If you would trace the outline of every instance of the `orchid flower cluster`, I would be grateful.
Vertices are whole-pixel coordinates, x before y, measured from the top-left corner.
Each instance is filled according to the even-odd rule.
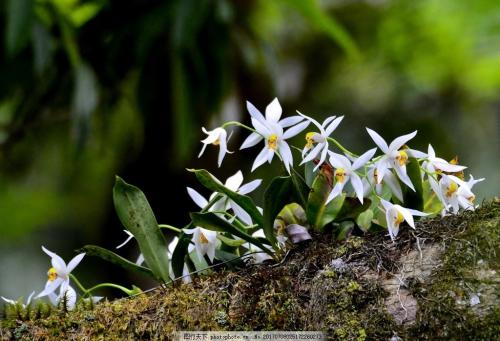
[[[284,175],[272,179],[266,188],[259,207],[249,195],[264,182],[258,178],[244,184],[243,172],[239,170],[223,182],[204,169],[190,169],[202,186],[211,193],[207,198],[193,188],[187,187],[187,194],[201,211],[190,213],[190,222],[183,228],[158,223],[142,190],[117,177],[113,192],[115,208],[128,237],[117,249],[135,239],[141,251],[136,261],[129,261],[113,251],[89,244],[82,249],[87,255],[100,257],[126,269],[146,275],[164,284],[180,279],[189,283],[193,274],[209,272],[212,266],[223,263],[234,264],[250,260],[257,263],[277,261],[295,244],[311,239],[312,231],[318,233],[331,232],[339,240],[355,229],[367,232],[387,231],[392,241],[396,241],[400,226],[405,223],[415,230],[415,217],[456,214],[461,210],[475,210],[473,186],[484,179],[463,179],[465,166],[459,165],[457,157],[450,161],[438,157],[430,144],[426,153],[410,148],[407,144],[416,136],[417,131],[400,136],[389,143],[374,130],[365,128],[375,146],[359,155],[347,149],[333,136],[345,117],[330,116],[322,123],[302,113],[283,118],[279,100],[275,99],[265,108],[265,115],[248,101],[247,108],[250,115],[251,127],[236,121],[227,122],[213,130],[201,129],[207,136],[202,141],[201,157],[211,144],[218,148],[217,164],[220,168],[229,150],[229,128],[234,126],[246,129],[250,133],[240,146],[240,150],[254,147],[260,144],[261,148],[252,164],[251,172],[276,158],[282,164]],[[76,291],[70,284],[71,279],[82,293],[80,299],[95,302],[101,298],[90,295],[95,290],[106,286],[118,289],[131,296],[141,290],[134,286],[130,289],[111,283],[101,283],[87,290],[71,273],[84,257],[84,253],[77,255],[67,265],[58,255],[42,247],[52,262],[45,288],[35,298],[47,296],[55,306],[63,300],[70,309],[74,307],[77,299]],[[301,147],[290,146],[290,139],[304,132],[304,143]],[[294,153],[301,159],[299,163],[294,162]],[[168,231],[171,239],[168,243],[164,231]],[[34,294],[28,300],[28,306]],[[9,303],[15,302],[4,298]]]

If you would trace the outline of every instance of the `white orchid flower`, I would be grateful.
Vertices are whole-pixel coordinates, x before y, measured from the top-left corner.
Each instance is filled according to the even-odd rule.
[[[363,196],[364,194],[362,181],[358,174],[355,171],[363,166],[372,158],[376,151],[376,148],[369,150],[359,157],[351,165],[351,161],[343,155],[330,152],[330,163],[335,169],[334,173],[335,181],[335,185],[332,190],[327,199],[326,204],[342,193],[344,186],[350,181],[359,200],[363,204]]]
[[[194,229],[188,230],[184,230],[184,233],[193,235],[192,240],[194,243],[197,254],[200,259],[206,254],[212,263],[215,256],[215,251],[217,244],[217,232],[205,229],[201,227],[195,227]]]
[[[402,222],[407,221],[408,225],[415,229],[415,226],[413,216],[426,216],[429,214],[415,210],[403,207],[399,205],[390,203],[390,202],[383,199],[380,200],[385,210],[386,214],[386,218],[389,234],[393,242],[399,231],[399,227]]]
[[[399,137],[395,139],[388,145],[384,139],[376,132],[368,128],[365,128],[375,143],[384,154],[377,162],[377,183],[381,182],[385,175],[389,172],[389,168],[393,168],[401,181],[414,191],[415,191],[414,187],[406,171],[406,164],[408,161],[408,156],[407,151],[399,149],[404,146],[403,145],[417,135],[417,131]]]
[[[445,211],[451,210],[455,215],[461,207],[466,210],[474,210],[475,208],[474,202],[475,196],[472,191],[472,188],[475,184],[484,180],[484,178],[475,180],[471,174],[470,180],[466,182],[453,175],[445,175],[447,174],[441,176],[441,178],[438,183],[433,177],[429,177],[429,182],[431,187],[445,207]]]
[[[52,292],[47,295],[51,304],[57,307],[65,298],[66,307],[64,307],[68,310],[72,310],[74,309],[76,305],[77,295],[75,290],[69,285],[63,290],[62,285],[60,289],[59,295],[57,295],[53,292]]]
[[[204,144],[203,145],[198,157],[202,156],[205,150],[207,145],[211,144],[219,146],[218,162],[218,166],[220,167],[226,153],[231,153],[227,148],[227,133],[225,129],[221,127],[215,128],[214,130],[208,131],[203,127],[202,128],[203,132],[208,135],[205,139],[200,141]]]
[[[254,263],[259,264],[264,262],[264,261],[272,259],[272,258],[268,253],[264,252],[261,248],[250,243],[248,245],[248,249],[247,253],[251,253],[251,257],[253,258]],[[258,230],[252,234],[252,237],[257,238],[266,238],[263,229]],[[266,247],[270,250],[272,250],[273,249],[269,246],[264,246]]]
[[[286,169],[290,174],[290,168],[293,164],[293,158],[290,147],[285,140],[295,136],[302,131],[309,125],[309,121],[302,122],[303,118],[299,116],[293,116],[281,120],[282,109],[276,97],[266,108],[265,118],[250,102],[247,101],[247,108],[251,116],[252,124],[256,131],[250,134],[239,149],[244,149],[254,146],[262,140],[264,140],[265,145],[254,161],[252,168],[252,172],[267,161],[270,164],[274,156],[275,152],[279,152]],[[284,130],[285,127],[292,127],[285,131]]]
[[[319,161],[313,170],[315,171],[323,164],[326,159],[329,148],[328,138],[338,126],[341,122],[344,116],[338,117],[334,116],[328,117],[320,126],[319,122],[312,118],[297,112],[303,117],[313,123],[317,127],[320,132],[308,132],[306,135],[306,144],[302,152],[302,160],[301,164],[308,162],[320,155]]]
[[[69,275],[76,267],[81,261],[85,255],[84,253],[79,254],[72,259],[67,265],[61,257],[42,246],[42,250],[49,256],[51,257],[51,261],[52,267],[48,271],[48,280],[44,290],[35,297],[38,298],[49,295],[49,294],[54,292],[60,286],[60,292],[64,293],[68,289],[70,281]]]
[[[25,308],[30,305],[33,297],[35,293],[35,291],[33,291],[28,297],[28,298],[26,301],[26,303],[19,302],[19,300],[17,301],[0,296],[6,303],[13,305],[20,303],[23,308]]]
[[[364,196],[365,197],[369,196],[372,187],[374,187],[377,194],[380,195],[382,194],[383,183],[387,185],[391,191],[391,192],[399,201],[403,202],[403,195],[402,190],[400,184],[397,179],[392,172],[387,172],[384,177],[381,183],[377,183],[377,167],[374,165],[369,165],[368,168],[367,177],[362,179],[363,182]]]
[[[445,172],[456,173],[461,171],[467,168],[467,167],[459,165],[455,165],[450,163],[443,159],[436,156],[435,152],[431,144],[429,144],[428,149],[428,153],[426,156],[427,160],[423,162],[422,167],[431,173],[438,172]]]
[[[261,178],[242,185],[243,181],[243,174],[239,169],[235,174],[228,178],[224,184],[224,186],[232,191],[242,195],[245,195],[255,190],[262,182]],[[249,214],[244,209],[231,199],[224,195],[222,195],[221,199],[216,202],[208,211],[225,211],[231,208],[236,216],[247,225],[252,225],[252,220]],[[189,187],[187,187],[188,194],[195,203],[202,209],[207,206],[208,202],[202,195],[195,190]],[[210,197],[210,201],[218,194],[214,192]]]

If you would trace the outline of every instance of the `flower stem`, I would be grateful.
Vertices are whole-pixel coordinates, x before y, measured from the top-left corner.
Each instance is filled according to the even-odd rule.
[[[159,228],[164,229],[168,229],[178,233],[182,232],[182,230],[178,228],[171,225],[165,224],[158,224]]]
[[[341,145],[336,139],[330,137],[326,138],[331,142],[335,144],[341,151],[347,154],[348,154],[353,157],[357,157],[359,156],[351,152]]]
[[[238,126],[246,129],[253,132],[256,132],[256,130],[246,125],[236,121],[228,121],[230,122],[226,122],[220,127],[225,128],[229,126]]]
[[[135,291],[126,288],[122,286],[112,283],[102,283],[97,285],[87,290],[86,294],[90,294],[91,292],[100,288],[107,287],[115,288],[116,289],[120,290],[130,296],[135,293],[133,292]]]
[[[69,274],[70,277],[75,283],[78,287],[84,294],[85,296],[88,292],[88,291],[81,283],[73,274]]]

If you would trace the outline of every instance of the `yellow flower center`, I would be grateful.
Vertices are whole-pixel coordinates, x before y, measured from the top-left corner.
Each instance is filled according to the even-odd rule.
[[[448,186],[447,188],[446,195],[448,198],[452,196],[458,189],[458,185],[454,182],[452,181]]]
[[[376,167],[374,170],[373,176],[375,184],[376,183],[378,183],[378,173]]]
[[[344,169],[342,168],[337,168],[334,173],[335,178],[337,183],[342,183],[346,180],[345,179],[346,174]]]
[[[218,137],[212,144],[216,146],[218,146],[220,144],[220,140]]]
[[[277,146],[278,136],[275,134],[273,134],[269,136],[268,141],[268,148],[274,150],[278,149],[277,148]]]
[[[453,165],[458,165],[458,156],[456,156],[451,160],[448,162]]]
[[[206,237],[202,232],[200,232],[199,239],[200,243],[203,244],[208,244],[209,242],[209,241]]]
[[[406,152],[402,150],[401,150],[397,152],[399,153],[398,154],[395,158],[398,162],[400,166],[402,166],[406,164],[408,160],[408,156]]]
[[[315,142],[313,138],[316,133],[314,132],[308,132],[306,135],[305,140],[306,138],[306,143],[305,148],[309,149],[312,148],[312,147]]]
[[[55,268],[51,267],[48,271],[47,273],[48,279],[48,281],[53,282],[57,277],[58,276]]]
[[[467,199],[472,205],[475,199],[475,195],[472,195],[468,197]]]
[[[398,210],[396,218],[395,216],[394,219],[394,223],[397,227],[398,226],[404,221],[404,218],[402,214],[401,214]]]

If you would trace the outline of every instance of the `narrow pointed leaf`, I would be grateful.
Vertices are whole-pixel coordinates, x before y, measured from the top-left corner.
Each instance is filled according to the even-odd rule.
[[[223,234],[218,234],[217,237],[223,243],[231,247],[238,247],[246,243],[246,241],[244,240],[238,239],[234,239],[221,235]]]
[[[327,224],[331,222],[336,218],[342,207],[345,199],[345,194],[342,194],[332,200],[325,206],[328,197],[332,189],[333,174],[331,173],[330,168],[322,167],[318,173],[313,183],[310,191],[306,208],[306,214],[309,222],[316,231],[322,231]]]
[[[263,228],[265,236],[271,243],[276,250],[278,243],[275,233],[274,226],[274,221],[284,206],[292,202],[293,202],[294,191],[293,184],[290,175],[285,177],[277,177],[272,180],[268,188],[266,189],[264,197],[264,221]]]
[[[145,267],[136,264],[130,261],[107,249],[97,246],[91,245],[87,245],[81,248],[81,252],[84,252],[88,256],[93,256],[98,257],[109,262],[117,265],[128,271],[137,272],[151,277],[156,279],[155,275],[153,274],[151,270]]]
[[[206,170],[202,169],[192,169],[189,171],[194,172],[199,182],[208,189],[212,191],[217,192],[224,194],[244,209],[251,217],[253,222],[261,227],[263,223],[263,217],[261,213],[260,213],[252,199],[248,196],[239,194],[231,190],[226,187],[221,183],[210,173]]]
[[[183,276],[183,271],[186,257],[188,254],[188,247],[191,241],[191,235],[188,235],[183,232],[178,236],[178,242],[172,254],[171,266],[175,277],[178,278]]]
[[[310,189],[309,187],[299,173],[293,168],[292,167],[291,177],[294,187],[295,192],[294,195],[296,199],[296,200],[300,205],[304,207],[306,206],[309,193]]]
[[[158,224],[152,210],[143,192],[138,188],[128,184],[119,177],[116,177],[116,181],[113,190],[113,198],[116,211],[124,227],[132,233],[137,241],[146,262],[157,279],[161,281],[166,282],[170,280],[169,273],[169,261],[167,253],[167,246],[166,241],[158,226]]]

